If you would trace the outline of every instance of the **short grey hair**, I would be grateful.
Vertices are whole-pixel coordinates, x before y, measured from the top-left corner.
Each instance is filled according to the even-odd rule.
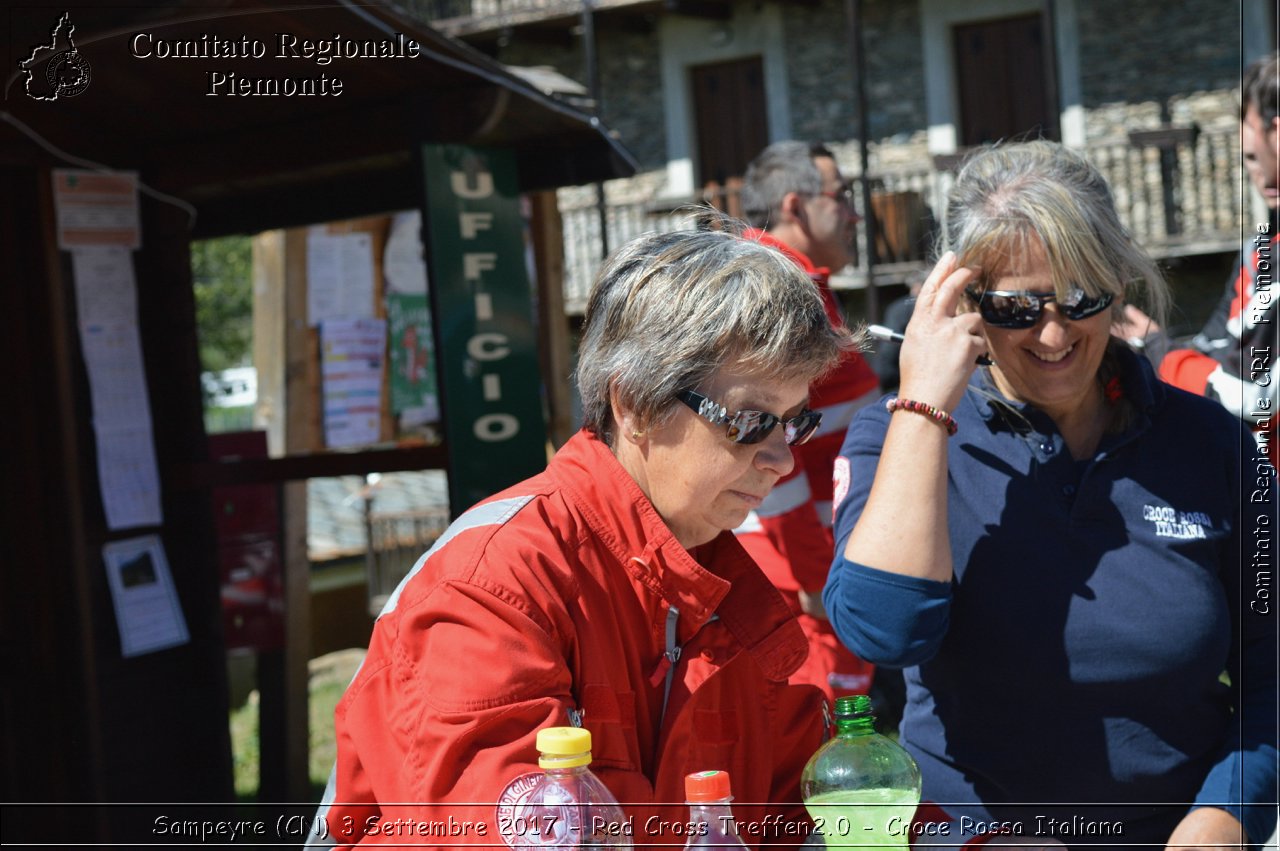
[[[831,151],[820,145],[791,140],[774,142],[767,147],[749,164],[744,178],[743,193],[743,206],[747,216],[755,226],[766,227],[776,219],[784,198],[790,191],[814,196],[823,191],[822,175],[813,161],[819,157],[835,158]]]
[[[1144,310],[1163,326],[1171,300],[1168,285],[1155,263],[1134,240],[1119,220],[1113,197],[1104,177],[1082,154],[1055,142],[1037,141],[998,144],[979,150],[964,163],[951,190],[947,208],[945,247],[954,251],[960,264],[980,267],[985,279],[1000,275],[1023,257],[1033,240],[1040,244],[1049,263],[1055,290],[1060,297],[1076,285],[1092,297],[1105,293],[1132,300],[1138,296]],[[1121,316],[1122,307],[1118,298],[1113,307],[1113,318]]]
[[[613,445],[612,392],[646,429],[662,424],[672,415],[679,390],[699,388],[726,365],[765,379],[793,380],[807,386],[836,365],[843,350],[863,342],[845,327],[833,329],[816,286],[794,262],[773,248],[738,235],[742,225],[721,221],[721,230],[681,231],[643,236],[618,249],[601,269],[589,298],[576,373],[585,427]]]

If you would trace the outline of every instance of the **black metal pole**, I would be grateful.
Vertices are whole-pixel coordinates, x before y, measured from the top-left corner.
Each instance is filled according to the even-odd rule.
[[[854,92],[857,110],[861,177],[861,199],[866,249],[866,312],[868,321],[875,324],[880,318],[878,295],[874,280],[876,223],[871,201],[871,189],[869,169],[869,120],[866,87],[866,58],[862,22],[862,0],[846,0],[846,12],[849,24],[848,28],[851,63],[854,76]]]
[[[602,100],[594,25],[593,0],[583,0],[583,6],[581,15],[583,44],[588,88],[593,102],[593,115],[598,118],[602,111]],[[607,207],[603,180],[595,183],[596,207],[601,240],[601,260],[609,255],[609,241],[607,229]]]

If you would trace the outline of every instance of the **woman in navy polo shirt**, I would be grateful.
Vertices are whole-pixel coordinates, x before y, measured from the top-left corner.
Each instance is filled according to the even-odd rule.
[[[1141,297],[1150,313],[1162,314],[1168,295],[1160,273],[1120,225],[1106,181],[1082,156],[1052,142],[991,147],[971,159],[959,174],[948,205],[948,250],[924,284],[901,351],[901,395],[864,409],[849,430],[836,470],[837,558],[823,596],[832,624],[854,653],[877,664],[906,668],[908,699],[900,736],[922,768],[925,798],[940,805],[921,813],[950,842],[1082,845],[1255,843],[1267,840],[1276,822],[1276,615],[1257,590],[1273,569],[1274,472],[1249,435],[1220,405],[1164,385],[1110,330],[1127,299]]]

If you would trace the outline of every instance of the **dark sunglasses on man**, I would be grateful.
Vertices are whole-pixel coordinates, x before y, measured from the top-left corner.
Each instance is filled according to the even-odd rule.
[[[1097,314],[1109,307],[1114,298],[1112,293],[1104,293],[1098,296],[1088,296],[1082,288],[1074,287],[1060,300],[1054,292],[1045,293],[1026,291],[977,290],[971,287],[965,289],[966,296],[976,305],[983,321],[992,326],[1011,329],[1023,329],[1030,328],[1037,324],[1047,302],[1056,302],[1061,313],[1068,320],[1079,321]]]
[[[804,444],[812,435],[820,423],[823,414],[806,409],[794,417],[786,418],[766,412],[751,410],[742,410],[730,415],[724,406],[703,395],[691,390],[683,390],[676,394],[676,398],[713,425],[727,425],[727,436],[731,441],[741,444],[754,444],[765,440],[779,423],[784,423],[784,441],[791,446]]]

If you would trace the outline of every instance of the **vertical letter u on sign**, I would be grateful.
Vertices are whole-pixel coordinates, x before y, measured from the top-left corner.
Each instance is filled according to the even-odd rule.
[[[461,198],[472,200],[487,198],[493,194],[494,190],[493,175],[487,171],[477,171],[470,175],[465,172],[455,171],[450,174],[451,188],[454,194]]]

